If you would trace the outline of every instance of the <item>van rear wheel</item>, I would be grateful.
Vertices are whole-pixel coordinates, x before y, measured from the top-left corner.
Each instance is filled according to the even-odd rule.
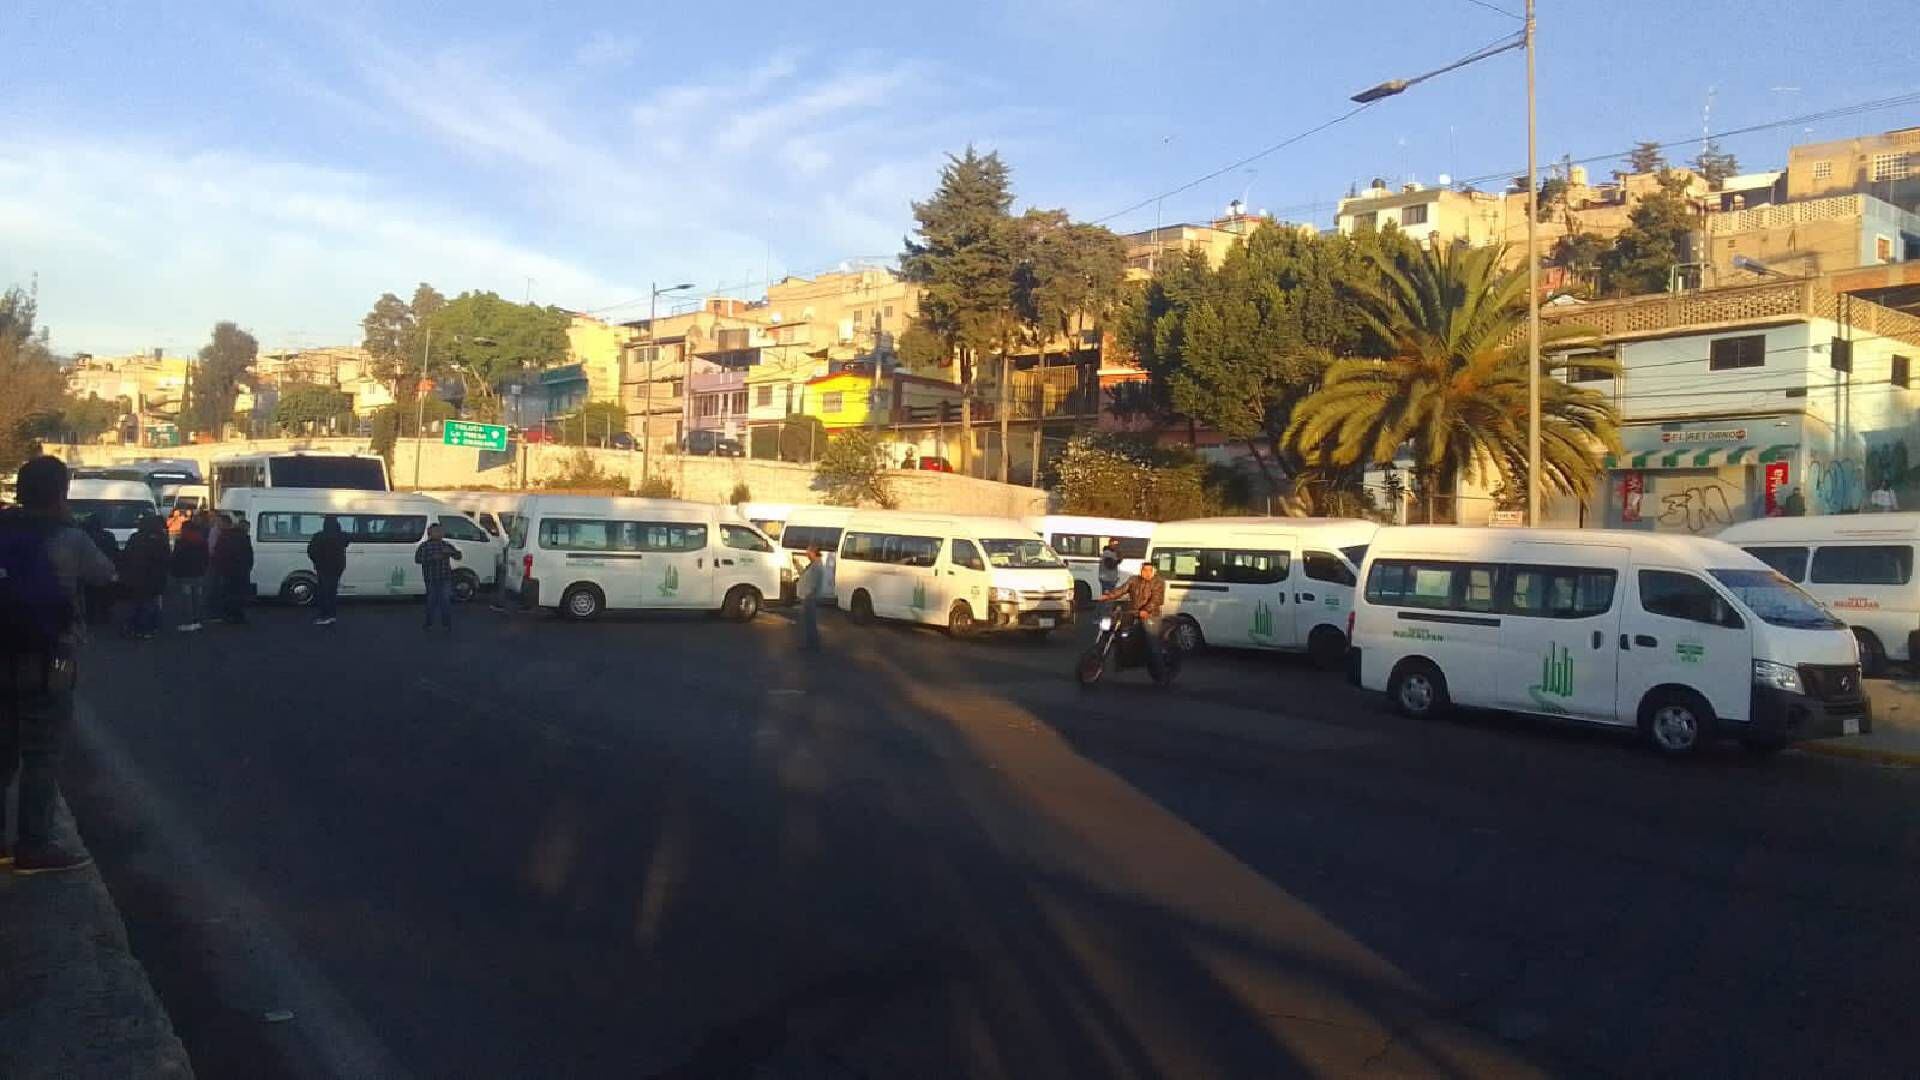
[[[567,618],[576,621],[588,621],[599,617],[605,609],[605,598],[598,588],[589,584],[577,584],[572,586],[563,593],[560,608],[561,613]]]
[[[297,606],[307,606],[314,602],[317,591],[317,579],[312,575],[305,572],[297,572],[290,575],[283,583],[280,590],[280,597],[284,601]]]
[[[850,600],[850,613],[854,623],[863,624],[871,623],[874,619],[874,611],[870,596],[864,589],[854,592]]]
[[[452,598],[457,602],[469,602],[476,596],[479,590],[479,580],[473,572],[464,570],[455,572],[451,580],[452,590]]]
[[[1084,581],[1075,581],[1074,586],[1074,605],[1076,609],[1086,609],[1093,604],[1092,591]]]
[[[1182,652],[1192,653],[1204,646],[1204,637],[1198,623],[1189,616],[1177,616],[1171,622],[1164,634],[1164,640]]]
[[[721,609],[723,616],[734,621],[743,622],[751,621],[759,612],[762,601],[759,592],[750,586],[739,585],[728,591]]]

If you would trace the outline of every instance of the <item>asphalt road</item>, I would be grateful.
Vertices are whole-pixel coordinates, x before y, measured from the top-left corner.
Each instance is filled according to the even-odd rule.
[[[90,660],[68,794],[201,1077],[336,1076],[1133,1076],[1912,1075],[1920,1065],[1911,1007],[1920,988],[1920,773],[1789,752],[1764,763],[1731,751],[1676,765],[1603,735],[1490,716],[1416,726],[1332,676],[1271,656],[1205,655],[1166,693],[1134,671],[1085,694],[1068,681],[1074,641],[953,643],[930,631],[825,620],[827,654],[802,661],[784,617],[740,625],[669,616],[581,626],[467,606],[452,638],[421,633],[418,605],[350,606],[337,627],[316,629],[294,610],[258,609],[253,624],[142,643],[100,642]]]

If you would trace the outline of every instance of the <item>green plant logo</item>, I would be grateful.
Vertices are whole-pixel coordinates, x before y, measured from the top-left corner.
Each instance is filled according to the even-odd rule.
[[[1686,664],[1699,664],[1704,656],[1704,645],[1698,642],[1678,642],[1674,648],[1679,661]]]
[[[909,605],[912,610],[921,611],[927,607],[927,597],[926,586],[924,582],[915,583]]]
[[[1258,601],[1252,617],[1251,636],[1255,638],[1272,638],[1274,629],[1273,611],[1265,601]]]
[[[390,572],[387,583],[389,591],[396,592],[403,590],[406,586],[406,578],[402,569],[397,567]]]
[[[1574,686],[1574,671],[1570,653],[1566,647],[1550,644],[1542,660],[1542,675],[1539,683],[1529,688],[1529,693],[1535,703],[1542,711],[1555,714],[1565,714],[1567,710],[1552,698],[1567,698],[1572,695]]]
[[[666,570],[661,583],[658,587],[659,595],[664,598],[676,596],[680,582],[677,566],[669,565]]]

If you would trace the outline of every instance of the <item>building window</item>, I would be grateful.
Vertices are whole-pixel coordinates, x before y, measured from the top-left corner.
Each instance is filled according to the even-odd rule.
[[[1904,152],[1872,155],[1869,178],[1874,182],[1903,180],[1910,176],[1910,155]]]
[[[844,398],[843,392],[831,392],[822,394],[821,401],[821,412],[826,413],[838,413],[842,411]]]
[[[1566,382],[1571,383],[1582,383],[1608,381],[1613,378],[1613,374],[1605,368],[1579,366],[1578,364],[1570,364],[1566,369]]]
[[[773,403],[773,387],[770,383],[756,388],[755,407],[770,407]]]
[[[1366,212],[1368,213],[1354,214],[1351,219],[1353,231],[1371,231],[1376,228],[1377,220],[1377,212]]]
[[[669,396],[676,398],[682,396],[683,388],[682,380],[675,379],[670,381],[669,386]]]
[[[1904,388],[1910,388],[1910,358],[1903,355],[1895,355],[1891,358],[1890,383],[1894,386]]]
[[[895,310],[893,305],[885,305],[883,313],[885,318],[891,320],[894,316]]]
[[[1878,263],[1890,263],[1895,261],[1894,246],[1892,237],[1882,235],[1876,235],[1875,242],[1875,258]]]
[[[1818,161],[1813,164],[1812,171],[1813,180],[1830,180],[1833,174],[1832,161]]]
[[[1418,225],[1427,223],[1429,208],[1428,204],[1407,205],[1403,210],[1400,223],[1404,226]]]
[[[744,415],[748,410],[748,393],[743,390],[728,395],[728,415]]]
[[[1833,370],[1851,374],[1853,370],[1853,341],[1837,337],[1831,338],[1830,349],[1830,362]]]
[[[1765,335],[1748,335],[1739,337],[1722,338],[1711,341],[1709,365],[1710,370],[1722,370],[1764,366],[1765,356]]]

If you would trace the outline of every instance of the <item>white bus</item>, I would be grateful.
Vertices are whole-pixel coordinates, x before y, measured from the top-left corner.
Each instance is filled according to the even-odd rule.
[[[881,617],[943,626],[956,638],[982,631],[1020,630],[1037,639],[1073,621],[1072,576],[1057,555],[1024,523],[1011,519],[885,511],[855,511],[847,520],[838,553],[835,588],[837,605],[861,622]]]
[[[1871,727],[1853,635],[1806,593],[1754,557],[1718,540],[1627,531],[1575,531],[1417,526],[1381,529],[1368,550],[1354,623],[1348,671],[1363,687],[1384,692],[1401,712],[1414,718],[1435,715],[1454,705],[1482,707],[1637,729],[1650,745],[1666,754],[1692,753],[1718,736],[1736,737],[1756,751],[1769,751],[1799,739],[1858,733]]]
[[[825,506],[802,506],[791,509],[775,541],[787,557],[790,573],[783,595],[791,592],[792,582],[806,566],[805,552],[809,546],[818,546],[822,553],[823,572],[820,595],[816,599],[816,603],[827,604],[836,602],[836,574],[839,561],[838,552],[846,524],[855,512],[852,508]]]
[[[470,600],[481,588],[497,584],[498,544],[460,511],[437,500],[417,494],[367,492],[348,489],[239,489],[225,492],[217,510],[241,516],[251,523],[255,559],[252,579],[258,595],[302,605],[312,602],[318,581],[306,552],[307,542],[319,532],[326,516],[336,516],[349,539],[345,571],[339,584],[342,598],[425,595],[424,578],[413,557],[430,524],[441,524],[447,540],[461,550],[463,558],[453,566],[453,596],[460,601]]]
[[[1733,524],[1715,538],[1742,548],[1805,589],[1851,627],[1859,641],[1864,674],[1883,676],[1890,661],[1912,664],[1920,657],[1920,582],[1914,574],[1916,544],[1920,544],[1920,512],[1764,518]]]
[[[573,620],[588,620],[614,609],[692,609],[714,611],[741,622],[754,618],[768,596],[778,596],[783,558],[765,534],[719,505],[659,499],[547,495],[526,496],[508,542],[506,588],[525,607],[547,607]]]
[[[381,492],[392,491],[386,461],[378,455],[322,452],[293,451],[218,458],[211,463],[208,480],[214,507],[223,507],[225,491],[246,488],[300,488],[345,489]]]
[[[1055,552],[1067,565],[1075,581],[1075,601],[1077,606],[1086,606],[1102,591],[1099,579],[1100,558],[1109,537],[1119,541],[1121,581],[1136,572],[1144,558],[1154,529],[1154,523],[1135,520],[1066,515],[1049,515],[1027,519],[1028,525],[1046,540]]]
[[[133,534],[142,516],[159,512],[151,489],[144,481],[123,479],[100,479],[82,478],[69,481],[68,506],[72,517],[79,523],[95,522],[107,530],[119,543],[124,544]]]
[[[1154,530],[1148,556],[1167,583],[1166,632],[1175,645],[1190,650],[1202,645],[1307,652],[1318,666],[1337,668],[1345,660],[1346,628],[1361,560],[1379,525],[1358,519],[1239,517],[1195,519],[1161,523]]]

